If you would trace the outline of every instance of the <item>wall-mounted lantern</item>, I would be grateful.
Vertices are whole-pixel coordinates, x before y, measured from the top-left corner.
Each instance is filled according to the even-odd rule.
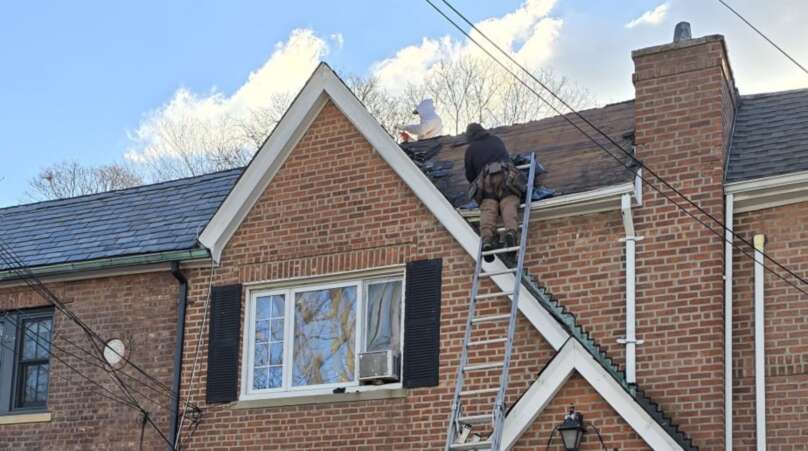
[[[590,429],[595,431],[601,444],[603,450],[608,451],[598,429],[590,423],[585,423],[582,414],[576,411],[572,404],[565,415],[563,422],[556,426],[552,432],[548,441],[547,450],[549,450],[555,433],[558,431],[561,437],[564,447],[566,451],[579,451],[584,434]]]

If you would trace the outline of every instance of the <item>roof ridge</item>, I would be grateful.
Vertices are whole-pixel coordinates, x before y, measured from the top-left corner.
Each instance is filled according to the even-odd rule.
[[[742,100],[753,98],[757,98],[784,94],[799,93],[804,92],[808,93],[808,87],[803,88],[796,88],[778,91],[765,92],[761,93],[747,94],[743,94],[740,96]]]
[[[690,451],[698,451],[698,447],[694,445],[691,438],[674,423],[670,417],[666,415],[660,406],[649,397],[635,384],[629,384],[626,380],[623,372],[601,347],[577,321],[575,315],[569,311],[544,287],[540,285],[538,279],[526,271],[523,280],[527,288],[545,309],[561,323],[567,330],[595,359],[664,430],[684,449]]]
[[[51,207],[58,203],[63,205],[72,203],[93,200],[89,198],[102,198],[105,196],[130,194],[139,191],[157,191],[173,187],[164,185],[176,185],[181,183],[194,184],[199,183],[211,178],[222,177],[231,172],[239,172],[243,171],[244,167],[236,167],[198,175],[185,177],[140,185],[127,188],[124,188],[58,199],[52,199],[4,207],[0,207],[0,214],[17,213],[17,209],[23,210],[27,212]]]

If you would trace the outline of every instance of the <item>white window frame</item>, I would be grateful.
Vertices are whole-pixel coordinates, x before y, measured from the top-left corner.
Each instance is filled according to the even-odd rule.
[[[327,278],[289,281],[275,286],[266,284],[247,287],[247,302],[243,335],[240,400],[254,400],[319,395],[333,395],[335,389],[344,388],[346,393],[380,390],[395,390],[403,387],[401,382],[372,385],[359,385],[359,354],[365,351],[365,312],[368,300],[365,295],[369,284],[399,281],[402,285],[401,305],[399,333],[399,355],[403,356],[404,341],[405,279],[403,272],[361,276],[347,273],[344,278],[335,280],[333,276]],[[356,286],[356,330],[354,348],[354,360],[355,376],[354,381],[296,387],[292,385],[294,343],[295,299],[296,293],[347,287]],[[274,295],[284,295],[283,379],[281,388],[253,389],[255,340],[255,321],[257,298]],[[403,377],[403,358],[400,358],[400,373]]]

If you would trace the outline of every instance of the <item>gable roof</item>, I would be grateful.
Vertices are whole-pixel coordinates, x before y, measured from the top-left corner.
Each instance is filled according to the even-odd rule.
[[[257,153],[200,237],[200,241],[211,249],[212,258],[218,261],[228,240],[270,182],[314,119],[329,99],[357,129],[466,252],[473,258],[477,259],[480,239],[469,224],[377,122],[339,77],[322,62],[312,75],[267,140]],[[600,375],[588,379],[592,385],[646,442],[657,449],[685,449],[662,421],[643,407],[637,394],[616,386],[623,386],[616,375],[598,359],[593,350],[583,346],[571,346],[565,354],[565,360],[598,362]],[[556,351],[561,351],[574,335],[570,333],[568,324],[539,299],[524,280],[517,280],[513,274],[508,274],[502,261],[497,258],[492,262],[482,264],[484,272],[502,272],[491,279],[504,293],[519,290],[519,310]],[[544,405],[532,404],[529,409],[539,413]]]
[[[109,192],[11,207],[0,209],[0,237],[28,267],[69,263],[104,258],[192,249],[197,247],[197,237],[242,172],[240,168],[217,173]],[[10,269],[5,263],[0,262],[0,270]]]
[[[583,192],[634,181],[634,175],[579,132],[560,115],[526,123],[489,129],[490,133],[501,138],[512,155],[535,151],[538,160],[547,170],[540,180],[543,185],[554,190],[557,196]],[[446,136],[400,144],[403,150],[428,174],[435,185],[455,207],[460,207],[469,202],[466,193],[467,182],[464,173],[464,157],[467,146],[466,136]],[[632,149],[634,127],[634,101],[631,100],[582,111],[582,115],[596,124],[626,149]],[[432,171],[431,169],[450,165],[447,171]],[[613,149],[623,162],[628,159]]]
[[[808,170],[808,89],[742,96],[736,116],[735,128],[730,149],[726,178],[728,183],[786,174]]]

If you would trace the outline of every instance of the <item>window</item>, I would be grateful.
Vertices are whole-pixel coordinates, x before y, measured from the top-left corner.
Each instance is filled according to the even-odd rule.
[[[48,310],[33,310],[17,313],[0,314],[0,415],[20,411],[46,410],[47,402],[49,377],[50,343],[52,331],[52,312]]]
[[[249,395],[279,394],[285,396],[292,392],[304,392],[321,391],[327,394],[340,387],[358,386],[358,356],[361,352],[391,350],[401,353],[402,305],[403,287],[402,278],[375,278],[280,289],[250,291],[245,339],[244,394]]]

